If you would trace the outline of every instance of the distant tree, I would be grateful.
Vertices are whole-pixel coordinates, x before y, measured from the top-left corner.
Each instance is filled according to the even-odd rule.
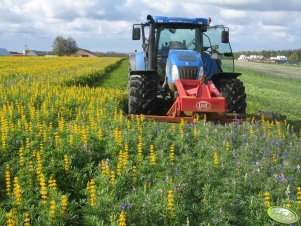
[[[69,56],[77,51],[78,47],[77,48],[77,44],[75,40],[69,37],[66,39],[62,36],[57,36],[53,42],[52,48],[53,46],[53,51],[55,54],[60,56],[67,55]]]
[[[60,36],[57,36],[53,42],[52,48],[53,46],[53,52],[57,55],[61,56],[65,54],[65,49],[64,51],[65,47],[66,41],[64,37]]]
[[[293,52],[289,57],[288,59],[290,62],[294,62],[295,63],[300,61],[300,60],[298,56],[297,52]]]
[[[66,40],[66,54],[69,56],[77,51],[78,49],[76,41],[73,38],[69,37]]]

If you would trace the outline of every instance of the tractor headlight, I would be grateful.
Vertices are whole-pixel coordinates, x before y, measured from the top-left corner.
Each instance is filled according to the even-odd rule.
[[[172,68],[171,74],[172,78],[174,81],[178,79],[179,79],[179,71],[177,66],[175,65],[173,65]]]

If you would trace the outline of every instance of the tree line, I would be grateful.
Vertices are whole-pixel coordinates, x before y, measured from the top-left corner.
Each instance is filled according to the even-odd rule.
[[[235,52],[234,54],[234,58],[237,59],[240,55],[244,55],[248,56],[253,55],[261,55],[267,58],[279,56],[285,56],[287,57],[289,62],[300,62],[301,60],[301,49],[296,49],[294,50],[272,50],[254,51],[243,51]]]
[[[69,56],[77,52],[78,48],[76,41],[73,38],[69,37],[66,39],[62,36],[57,36],[54,40],[52,45],[53,49],[52,53],[59,56]],[[125,53],[111,52],[95,52],[96,55],[102,57],[126,57],[129,55]]]

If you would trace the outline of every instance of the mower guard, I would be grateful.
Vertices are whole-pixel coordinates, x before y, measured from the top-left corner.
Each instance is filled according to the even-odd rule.
[[[210,80],[206,85],[200,80],[176,80],[175,83],[178,93],[176,100],[172,106],[167,113],[168,116],[177,116],[182,115],[180,114],[184,112],[199,113],[204,113],[209,112],[222,113],[226,112],[226,100],[219,92]]]

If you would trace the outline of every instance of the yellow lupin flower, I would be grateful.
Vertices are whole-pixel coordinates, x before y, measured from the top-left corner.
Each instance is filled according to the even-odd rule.
[[[168,190],[167,205],[167,210],[170,215],[174,210],[174,193],[172,189],[170,189]]]
[[[264,201],[266,208],[269,208],[271,203],[270,202],[271,198],[270,197],[270,193],[269,192],[265,192],[264,194],[264,198],[265,202]]]
[[[74,137],[71,133],[69,136],[69,144],[71,147],[74,143]]]
[[[268,133],[267,134],[270,139],[272,136],[271,130],[269,129],[268,128]]]
[[[86,127],[83,127],[81,133],[81,140],[84,145],[87,146],[88,140],[88,132]]]
[[[29,137],[26,137],[25,145],[25,149],[28,150],[30,149],[30,141]]]
[[[24,157],[24,148],[22,145],[19,150],[19,161],[20,167],[23,167],[25,162]]]
[[[118,132],[118,145],[121,146],[122,146],[123,139],[122,136],[122,132],[120,129]]]
[[[170,147],[170,161],[173,162],[175,161],[175,152],[174,154],[175,149],[173,143]]]
[[[7,163],[6,168],[5,176],[6,188],[6,192],[7,196],[10,196],[11,194],[11,176],[10,171],[10,167]]]
[[[106,168],[105,172],[108,176],[109,174],[110,176],[111,172],[109,164],[109,161],[106,161],[105,164]]]
[[[3,116],[1,118],[1,139],[2,151],[5,152],[6,152],[7,145],[7,141],[8,127],[8,123],[7,119]]]
[[[15,216],[12,210],[11,212],[7,213],[6,214],[7,219],[8,217],[7,222],[7,226],[15,226],[16,224]]]
[[[272,161],[275,166],[277,163],[277,157],[276,153],[273,153],[272,156]]]
[[[297,189],[297,197],[296,195],[297,202],[297,206],[300,211],[301,209],[301,188],[300,185]]]
[[[226,141],[226,151],[229,152],[231,148],[230,142],[228,141]]]
[[[52,222],[55,220],[56,216],[56,202],[53,200],[51,200],[50,203],[50,209],[49,214]]]
[[[150,159],[151,165],[156,165],[156,156],[154,152],[154,146],[152,145],[150,145]]]
[[[25,212],[23,224],[25,226],[30,226],[31,225],[30,222],[30,214],[26,213]]]
[[[62,143],[62,140],[60,136],[56,131],[54,134],[55,142],[55,146],[57,149],[61,147]]]
[[[103,133],[101,129],[100,130],[99,128],[98,132],[97,136],[98,134],[98,139],[101,141],[103,138]]]
[[[87,188],[89,192],[90,198],[90,205],[91,207],[95,207],[96,205],[96,185],[94,179],[91,179],[89,183],[88,181]]]
[[[134,166],[132,166],[132,173],[133,183],[136,183],[137,177],[137,168],[134,164]]]
[[[118,156],[117,167],[117,174],[116,172],[117,176],[119,176],[121,175],[121,171],[123,167],[123,152],[121,149]]]
[[[115,107],[113,115],[113,121],[116,122],[117,120],[117,107]]]
[[[179,133],[182,138],[184,135],[184,130],[185,122],[183,118],[181,118],[179,128]]]
[[[249,134],[251,138],[255,135],[254,134],[253,126],[250,126]]]
[[[131,128],[131,121],[129,120],[127,120],[127,129],[130,130]]]
[[[123,157],[122,159],[123,163],[123,168],[126,168],[128,164],[129,153],[127,152],[129,152],[129,148],[127,144],[126,144],[124,148]]]
[[[105,160],[101,160],[100,166],[101,168],[101,172],[102,174],[106,174],[106,167]]]
[[[113,186],[115,183],[115,177],[116,179],[115,172],[113,171],[111,171],[110,181]]]
[[[119,114],[119,122],[122,123],[123,121],[123,113],[120,109]]]
[[[119,216],[119,221],[118,226],[126,226],[126,216],[124,212],[125,211],[122,211]]]
[[[143,160],[143,155],[142,151],[143,147],[143,139],[141,135],[139,135],[138,140],[138,161],[140,164]]]
[[[37,152],[36,155],[37,164],[36,171],[37,179],[39,182],[40,178],[40,177],[42,173],[42,160],[40,152]]]
[[[47,187],[43,173],[42,175],[41,173],[39,181],[40,187],[40,192],[42,200],[42,203],[45,204],[47,203],[47,193],[48,195]]]
[[[114,137],[115,144],[119,145],[118,144],[119,131],[118,133],[119,129],[117,128],[115,128],[113,133]]]
[[[284,206],[285,208],[290,209],[292,205],[290,204],[292,203],[286,203]]]
[[[194,138],[197,138],[198,134],[198,131],[196,125],[195,125],[193,129],[193,134]],[[197,120],[198,120],[198,119],[197,118]]]
[[[64,214],[67,212],[68,200],[68,199],[67,195],[62,195],[61,200],[61,213]]]
[[[70,162],[67,154],[65,154],[64,157],[64,172],[67,173],[69,172],[70,168]]]
[[[22,202],[22,191],[20,183],[18,177],[14,177],[14,190],[13,188],[14,193],[14,197],[17,205],[20,206],[21,206]]]
[[[282,122],[284,123],[284,127],[287,127],[288,124],[286,119]]]
[[[265,122],[265,119],[263,115],[262,114],[260,121],[261,119],[261,122],[264,126]]]
[[[48,186],[50,191],[56,191],[57,190],[57,186],[56,181],[53,177],[52,175],[48,181]]]
[[[219,163],[218,154],[215,150],[214,155],[214,160],[213,163],[214,161],[214,166],[218,167]]]

